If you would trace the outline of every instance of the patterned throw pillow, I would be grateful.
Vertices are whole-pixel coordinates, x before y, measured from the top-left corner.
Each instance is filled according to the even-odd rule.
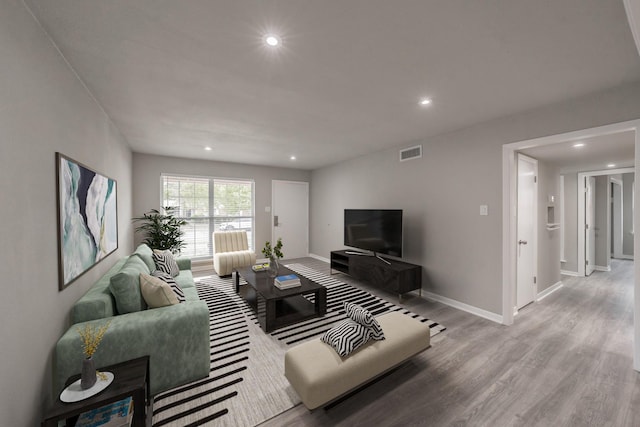
[[[347,319],[330,329],[322,336],[321,340],[326,343],[332,346],[341,357],[344,357],[348,355],[356,349],[367,342],[371,337],[371,331],[366,327],[350,319]]]
[[[163,272],[159,270],[157,270],[152,273],[152,276],[156,277],[168,284],[176,295],[179,302],[183,302],[186,300],[184,292],[176,282],[174,278],[169,274]]]
[[[379,324],[370,312],[360,306],[350,302],[344,302],[344,309],[348,318],[349,318],[371,330],[373,340],[383,340],[385,339],[383,330]]]
[[[157,270],[159,270],[165,273],[170,274],[173,278],[179,274],[179,268],[172,253],[169,251],[162,251],[154,250],[153,257]]]

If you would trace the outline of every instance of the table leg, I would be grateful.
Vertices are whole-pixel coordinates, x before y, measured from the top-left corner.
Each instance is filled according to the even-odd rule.
[[[318,289],[315,294],[315,309],[316,313],[320,316],[322,316],[326,314],[326,288],[321,288],[323,289]]]
[[[134,406],[133,421],[132,425],[135,427],[146,427],[146,391],[142,389],[138,389],[132,395]]]

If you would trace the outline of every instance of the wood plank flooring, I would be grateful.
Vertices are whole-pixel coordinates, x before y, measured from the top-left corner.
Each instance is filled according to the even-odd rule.
[[[613,260],[611,272],[595,272],[588,278],[563,277],[564,287],[539,302],[526,307],[517,315],[513,326],[507,327],[416,296],[407,297],[401,305],[446,326],[447,330],[433,338],[431,347],[420,360],[414,359],[387,376],[329,410],[309,411],[301,404],[261,425],[265,426],[518,426],[640,426],[640,375],[632,369],[633,305],[633,261]],[[341,274],[341,280],[360,286],[371,292],[396,302],[393,295],[382,293]],[[329,274],[328,264],[310,258],[295,260]]]

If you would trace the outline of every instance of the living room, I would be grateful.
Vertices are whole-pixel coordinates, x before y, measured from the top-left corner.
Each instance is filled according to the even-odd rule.
[[[512,52],[514,63],[506,61],[495,66],[511,69],[508,92],[518,85],[533,87],[532,91],[512,95],[523,102],[490,112],[478,98],[449,106],[451,118],[434,120],[432,115],[450,101],[434,95],[433,104],[426,109],[417,104],[423,94],[401,94],[406,105],[396,104],[392,109],[406,111],[412,118],[403,123],[425,123],[412,129],[424,132],[414,137],[383,134],[377,146],[347,147],[346,142],[328,140],[323,151],[302,154],[305,134],[301,133],[296,162],[289,159],[289,151],[278,151],[277,143],[256,151],[248,147],[243,153],[251,161],[225,160],[227,153],[202,150],[206,137],[197,134],[199,117],[186,110],[185,115],[195,121],[174,124],[190,128],[191,140],[175,139],[173,154],[153,154],[152,149],[131,149],[133,143],[144,144],[162,136],[138,133],[135,122],[120,114],[118,103],[88,80],[118,84],[116,63],[93,62],[94,68],[75,63],[70,58],[94,53],[82,44],[69,46],[68,52],[59,38],[68,33],[87,31],[90,20],[101,21],[100,7],[65,2],[54,6],[41,1],[5,1],[0,19],[0,48],[4,55],[1,117],[2,198],[20,211],[3,208],[2,239],[14,245],[1,250],[6,274],[1,337],[3,342],[1,377],[1,416],[4,425],[38,425],[45,410],[57,396],[52,396],[53,352],[57,340],[69,328],[70,307],[119,259],[132,253],[140,239],[131,220],[152,208],[159,208],[160,173],[249,179],[255,180],[255,247],[271,239],[271,214],[264,209],[271,206],[272,180],[307,181],[310,189],[309,253],[327,259],[331,251],[342,247],[342,210],[350,207],[402,208],[405,211],[405,259],[424,267],[423,290],[471,311],[483,321],[488,319],[509,334],[509,328],[498,325],[506,314],[503,306],[503,145],[640,120],[640,59],[633,35],[638,42],[638,29],[628,22],[640,22],[635,2],[563,2],[557,14],[568,19],[569,10],[585,10],[585,16],[572,16],[570,33],[593,21],[593,31],[582,29],[586,41],[574,40],[559,29],[556,19],[549,38],[569,41],[565,48],[584,68],[545,62],[549,58],[561,60],[561,49],[554,49],[549,39],[526,46],[530,51]],[[60,292],[58,285],[56,178],[55,152],[60,152],[118,181],[118,249]],[[120,92],[122,105],[152,116],[152,120],[173,125],[171,118],[156,110],[153,96],[142,101],[128,98],[121,93],[135,90],[135,80]],[[483,58],[470,57],[466,65],[477,67],[478,77],[465,80],[462,91],[487,84]],[[354,132],[384,120],[370,121],[366,117],[348,126],[339,120],[331,124],[342,133]],[[421,160],[398,162],[398,150],[420,144],[423,150]],[[529,66],[551,83],[568,87],[556,96],[544,90],[545,81],[524,73]],[[273,130],[258,116],[250,129],[240,126],[236,133],[253,141],[255,129]],[[324,127],[325,116],[300,116],[300,126]],[[455,110],[461,115],[487,109],[481,120],[459,122]],[[275,153],[282,157],[280,164],[260,164],[260,159]],[[299,91],[320,83],[310,78],[295,83]],[[341,16],[341,8],[327,6],[327,20]],[[162,96],[169,100],[184,82],[176,82]],[[498,37],[496,43],[506,51],[519,48]],[[356,62],[358,54],[351,55],[347,48],[340,59]],[[464,68],[465,60],[446,71],[452,75]],[[391,76],[380,98],[391,97]],[[304,37],[292,37],[287,56]],[[330,157],[350,148],[350,155],[333,161]],[[407,42],[407,50],[417,49],[423,40]],[[308,166],[314,157],[323,158],[322,166]],[[478,206],[488,206],[488,215],[478,215]],[[292,59],[281,59],[269,74]],[[237,115],[236,124],[253,118]],[[540,57],[540,65],[524,59]],[[218,123],[220,136],[225,132],[224,123]],[[361,59],[367,68],[370,52]],[[240,108],[254,99],[238,101]],[[390,22],[392,31],[403,25]],[[273,87],[284,83],[273,77]],[[359,8],[350,6],[354,19]],[[495,98],[509,95],[496,90]],[[331,69],[322,75],[331,80]]]

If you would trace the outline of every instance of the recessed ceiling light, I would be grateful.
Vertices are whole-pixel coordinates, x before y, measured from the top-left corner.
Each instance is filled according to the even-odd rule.
[[[420,100],[420,105],[427,106],[425,105],[430,105],[432,102],[433,101],[429,98],[424,98]]]
[[[607,164],[608,169],[609,168],[612,168],[616,166],[616,164],[610,163],[611,164]]]
[[[583,143],[577,143],[572,145],[574,146],[572,147],[577,148],[583,147],[586,145]]]
[[[292,156],[294,155],[290,156],[290,160],[294,161],[295,159],[296,161],[296,156]]]
[[[280,45],[281,41],[279,37],[275,35],[271,34],[269,34],[264,37],[264,41],[268,46],[272,47],[276,47]]]
[[[207,146],[203,148],[207,151],[211,151],[212,149],[212,147],[208,146]]]

